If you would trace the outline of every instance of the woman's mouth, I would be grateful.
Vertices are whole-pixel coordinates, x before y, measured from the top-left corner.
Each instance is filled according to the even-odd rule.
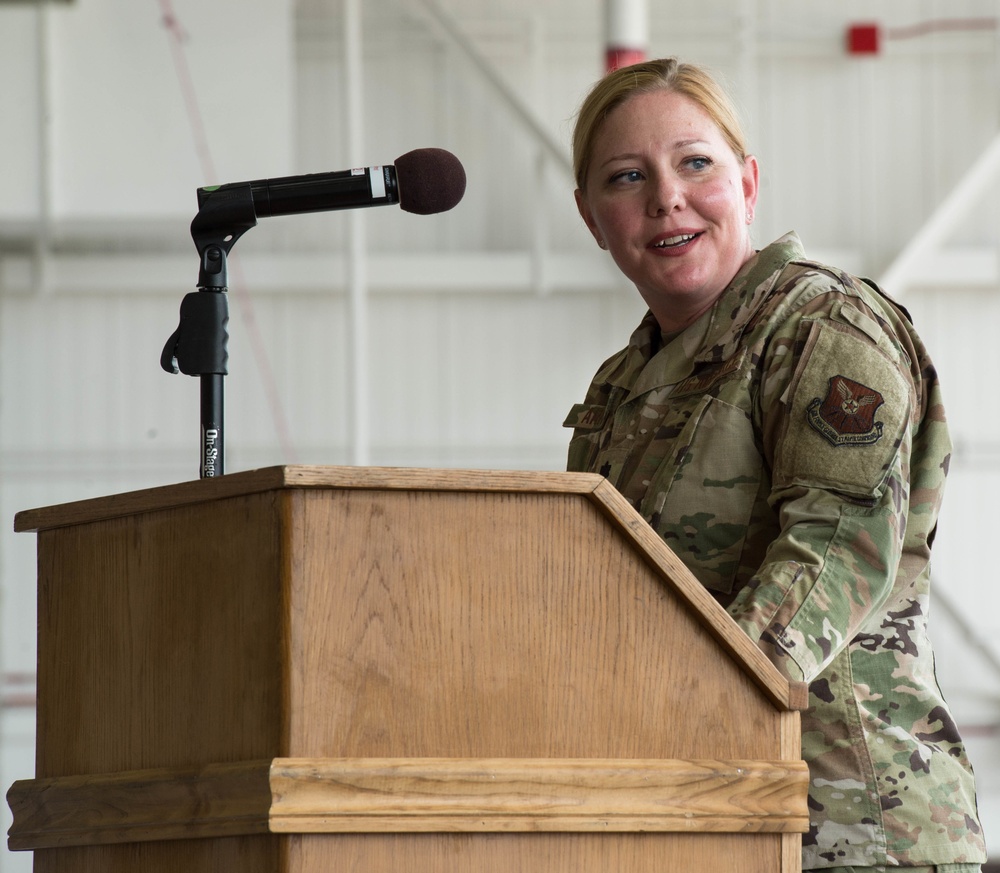
[[[662,250],[672,250],[682,248],[702,234],[699,233],[683,233],[669,236],[658,239],[651,243],[651,248]]]

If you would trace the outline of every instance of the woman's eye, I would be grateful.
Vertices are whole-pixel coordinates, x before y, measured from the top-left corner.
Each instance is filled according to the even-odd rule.
[[[708,168],[712,163],[711,159],[703,156],[695,156],[685,160],[685,165],[694,170],[702,170]]]
[[[611,181],[612,183],[621,182],[627,183],[640,181],[642,177],[641,173],[637,170],[626,170],[612,176]]]

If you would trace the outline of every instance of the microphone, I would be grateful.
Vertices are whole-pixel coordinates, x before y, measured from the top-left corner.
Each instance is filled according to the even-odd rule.
[[[199,208],[220,206],[231,198],[244,196],[248,185],[257,218],[303,213],[399,204],[404,211],[424,215],[450,210],[463,198],[466,185],[465,171],[459,160],[448,151],[436,148],[424,148],[411,151],[399,157],[393,165],[379,165],[343,171],[309,174],[204,187],[197,190]]]

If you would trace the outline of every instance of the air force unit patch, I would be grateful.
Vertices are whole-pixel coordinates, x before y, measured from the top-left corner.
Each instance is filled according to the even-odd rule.
[[[891,470],[902,461],[896,459],[908,437],[913,395],[906,361],[894,355],[893,347],[879,348],[868,336],[834,322],[814,322],[806,338],[804,359],[796,369],[796,378],[785,390],[789,406],[775,454],[773,484],[777,489],[795,485],[827,489],[865,502],[880,496]]]
[[[882,438],[882,423],[873,421],[875,414],[884,401],[880,393],[841,375],[830,377],[826,398],[815,397],[807,406],[807,417],[810,425],[833,446],[863,446],[872,445]]]

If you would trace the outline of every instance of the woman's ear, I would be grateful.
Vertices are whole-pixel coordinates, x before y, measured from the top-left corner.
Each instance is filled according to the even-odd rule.
[[[752,216],[754,212],[759,188],[759,167],[757,159],[752,155],[747,155],[744,160],[742,178],[743,190],[748,216]]]

